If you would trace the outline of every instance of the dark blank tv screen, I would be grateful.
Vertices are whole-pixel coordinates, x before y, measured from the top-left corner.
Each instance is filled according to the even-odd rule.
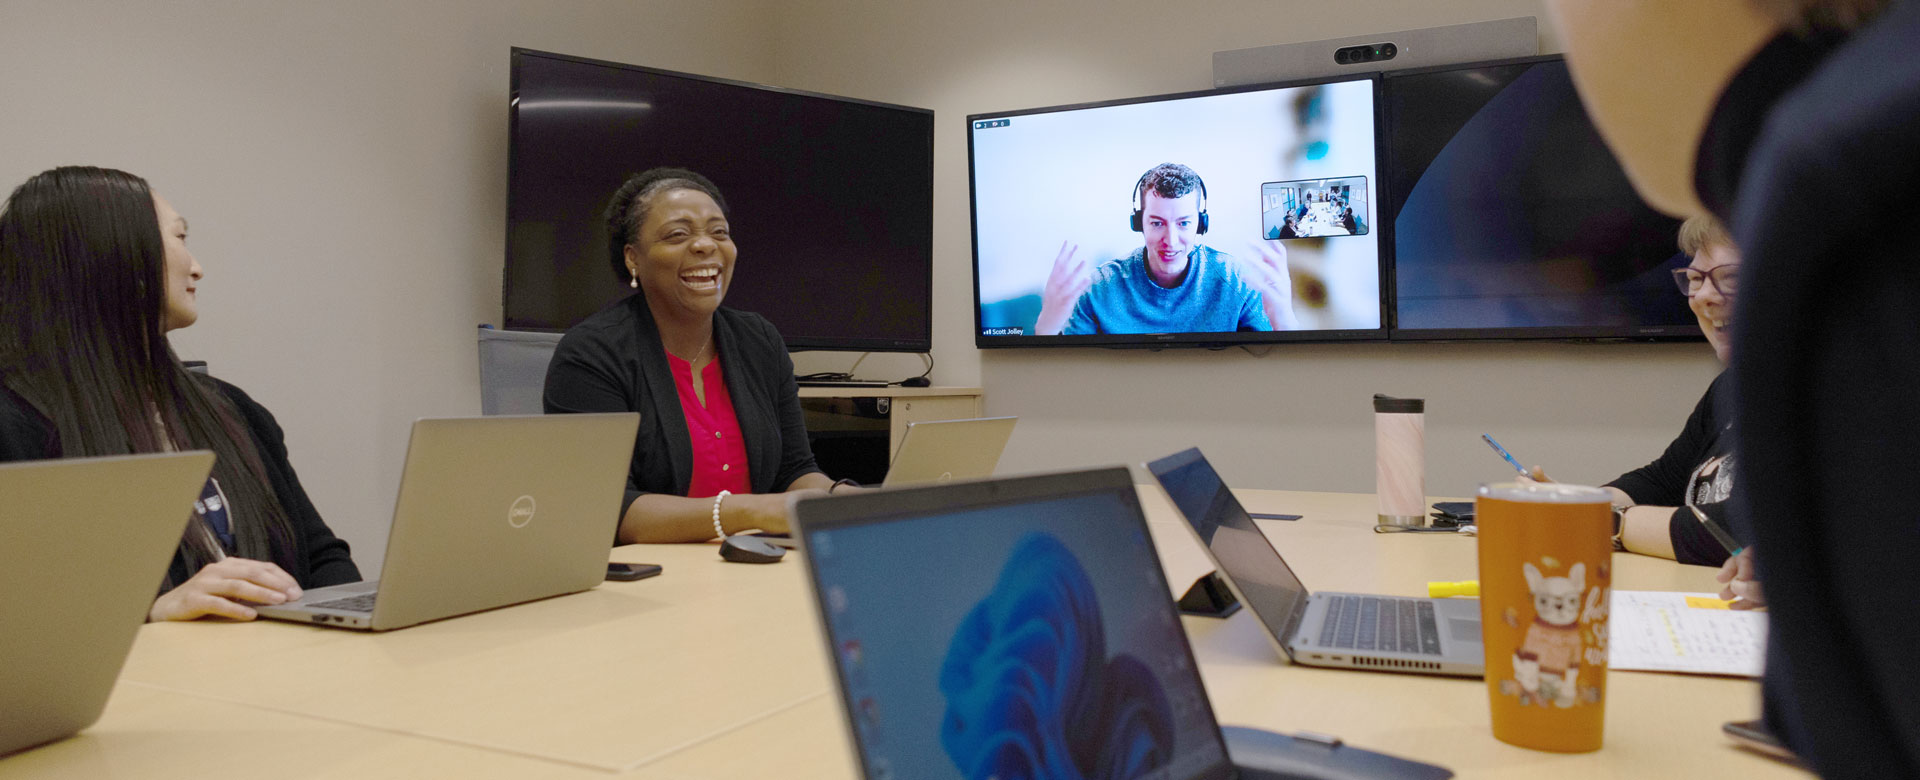
[[[1696,321],[1668,272],[1689,262],[1676,248],[1678,221],[1655,212],[1636,194],[1582,107],[1563,60],[1554,57],[1386,75],[1382,92],[1387,114],[1389,219],[1392,225],[1396,310],[1393,338],[1657,338],[1699,336]]]
[[[932,177],[933,114],[929,110],[844,99],[518,49],[513,51],[505,325],[515,329],[563,330],[632,291],[615,277],[603,214],[612,195],[629,175],[658,166],[687,167],[713,180],[727,200],[739,259],[723,305],[762,314],[778,327],[790,348],[927,351],[931,337]]]

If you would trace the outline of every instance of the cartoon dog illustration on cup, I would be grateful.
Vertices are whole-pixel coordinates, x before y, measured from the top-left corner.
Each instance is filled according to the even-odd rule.
[[[1535,620],[1528,626],[1522,646],[1513,654],[1513,670],[1523,698],[1568,708],[1575,704],[1583,646],[1580,621],[1585,584],[1585,565],[1575,562],[1565,576],[1546,577],[1532,562],[1523,563],[1523,573],[1528,583],[1536,613]]]

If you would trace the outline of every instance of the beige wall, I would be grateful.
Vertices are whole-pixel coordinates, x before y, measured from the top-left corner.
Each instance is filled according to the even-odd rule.
[[[515,45],[753,80],[771,80],[771,32],[761,0],[627,2],[532,0],[427,0],[340,2],[26,2],[0,1],[0,180],[8,190],[32,173],[61,163],[118,166],[147,177],[192,223],[190,244],[208,274],[200,289],[201,322],[173,338],[182,357],[208,359],[215,373],[242,386],[277,413],[307,491],[371,577],[381,562],[409,425],[415,417],[478,414],[476,323],[498,321],[504,229],[509,47]]]
[[[977,351],[973,348],[964,115],[972,113],[1206,88],[1213,50],[1544,13],[1537,0],[1150,3],[875,0],[868,2],[493,0],[395,0],[391,2],[0,2],[0,183],[7,187],[53,164],[84,163],[123,167],[147,177],[194,223],[191,244],[206,269],[200,325],[175,335],[177,348],[250,391],[279,415],[307,490],[370,574],[379,565],[410,419],[478,413],[474,324],[499,319],[505,176],[507,48],[517,45],[937,109],[935,381],[987,386],[990,412],[1024,417],[1002,466],[1022,470],[1139,460],[1191,445],[1204,446],[1237,485],[1370,490],[1371,430],[1366,398],[1373,391],[1429,397],[1429,485],[1450,493],[1504,472],[1472,437],[1485,430],[1567,478],[1599,480],[1652,457],[1674,432],[1716,369],[1704,345],[1300,345],[1225,352]],[[862,365],[862,375],[918,374],[918,358],[882,354]],[[806,368],[846,367],[852,355],[802,355]]]
[[[1299,345],[1226,351],[976,350],[972,347],[971,266],[964,116],[971,113],[1112,99],[1208,88],[1213,51],[1520,16],[1541,18],[1543,53],[1560,50],[1539,0],[1348,0],[1344,2],[1264,0],[1176,3],[1111,0],[1028,2],[1020,0],[829,0],[781,5],[778,74],[784,85],[936,109],[935,382],[986,386],[989,412],[1023,417],[1001,468],[1024,470],[1138,461],[1198,444],[1235,484],[1253,487],[1372,490],[1372,392],[1427,397],[1429,490],[1455,494],[1511,474],[1476,438],[1490,432],[1522,458],[1544,464],[1562,479],[1603,481],[1655,457],[1674,434],[1718,368],[1704,344],[1617,344]],[[862,374],[905,376],[919,371],[912,357],[875,357],[862,366]]]

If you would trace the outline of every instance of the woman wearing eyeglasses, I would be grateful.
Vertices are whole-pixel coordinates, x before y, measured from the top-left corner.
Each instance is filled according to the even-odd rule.
[[[1604,485],[1614,499],[1617,545],[1630,551],[1672,559],[1689,564],[1722,565],[1729,556],[1702,522],[1701,515],[1726,524],[1729,498],[1737,475],[1733,457],[1732,414],[1715,406],[1726,379],[1724,372],[1707,390],[1680,433],[1659,458]],[[1740,255],[1725,227],[1710,216],[1688,219],[1681,227],[1678,244],[1692,258],[1688,266],[1672,271],[1679,289],[1686,297],[1703,333],[1723,364],[1728,361]],[[1534,479],[1545,480],[1545,474],[1535,466]]]

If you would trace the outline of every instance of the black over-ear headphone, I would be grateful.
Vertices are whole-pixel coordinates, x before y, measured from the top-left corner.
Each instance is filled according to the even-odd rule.
[[[1137,179],[1133,192],[1133,208],[1130,220],[1130,227],[1133,232],[1143,232],[1144,186],[1146,178],[1153,173],[1152,168]],[[1200,195],[1200,208],[1198,219],[1197,234],[1204,234],[1208,232],[1209,220],[1206,205],[1207,195],[1204,180],[1195,175]]]

